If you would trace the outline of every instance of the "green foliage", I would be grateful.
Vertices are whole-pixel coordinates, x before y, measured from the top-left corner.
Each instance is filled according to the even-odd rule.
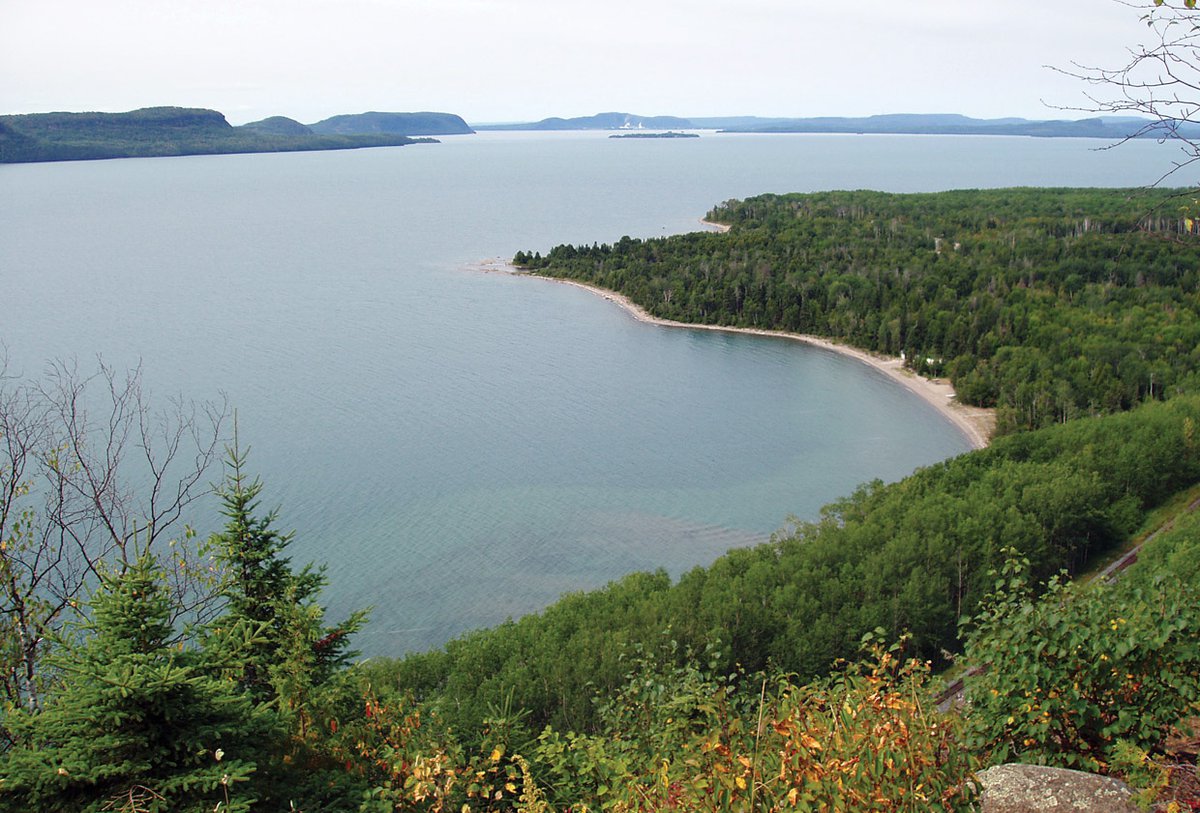
[[[336,755],[346,763],[347,770],[361,777],[368,790],[363,792],[361,811],[375,813],[397,810],[454,811],[544,810],[545,803],[528,761],[507,746],[506,720],[490,720],[481,749],[463,748],[439,716],[407,696],[395,695],[382,701],[371,687],[366,687],[364,711],[352,724],[339,728],[332,738]]]
[[[356,612],[339,625],[326,625],[324,610],[318,602],[325,580],[322,572],[307,566],[295,571],[284,553],[293,536],[275,531],[276,512],[259,513],[260,480],[250,480],[245,472],[246,455],[236,444],[227,453],[225,481],[217,490],[227,525],[207,543],[224,578],[221,591],[227,602],[224,614],[210,625],[208,640],[221,643],[227,660],[217,665],[258,703],[270,708],[288,734],[263,745],[264,770],[258,786],[266,802],[282,805],[298,797],[310,800],[341,791],[341,778],[331,758],[323,731],[348,715],[353,716],[359,704],[346,668],[355,653],[349,649],[353,634],[367,621],[365,611]]]
[[[698,737],[743,735],[754,710],[739,689],[741,674],[720,675],[716,672],[723,660],[716,646],[704,652],[681,651],[678,642],[667,639],[652,648],[634,647],[630,658],[621,658],[626,670],[623,685],[610,696],[596,698],[599,726],[596,734],[559,733],[548,726],[541,734],[532,760],[551,800],[562,806],[581,802],[603,809],[627,804],[638,796],[630,793],[630,777],[658,777],[665,763],[681,758],[681,750]]]
[[[170,532],[202,489],[197,486],[216,449],[223,411],[215,405],[174,405],[166,410],[153,409],[142,391],[139,369],[120,372],[100,362],[95,373],[82,373],[74,363],[51,363],[39,381],[9,375],[4,354],[0,350],[0,707],[36,711],[55,677],[46,660],[65,628],[79,617],[79,606],[95,582],[101,563],[117,569],[141,553],[162,550]],[[175,611],[203,614],[211,592],[196,564],[187,529],[182,539],[170,542],[169,564],[164,564],[182,604]],[[0,718],[0,750],[12,739]]]
[[[1052,577],[1043,596],[1034,599],[1024,573],[1029,562],[1014,558],[997,576],[994,591],[976,618],[965,651],[969,663],[986,665],[986,672],[968,679],[968,746],[989,754],[992,762],[1022,761],[1088,770],[1107,770],[1119,750],[1154,748],[1169,727],[1200,706],[1200,586],[1159,569],[1150,585],[1136,582],[1083,587]]]
[[[1193,505],[1191,510],[1180,513],[1171,523],[1169,527],[1157,534],[1151,543],[1146,545],[1138,554],[1138,566],[1122,573],[1122,581],[1132,584],[1138,584],[1145,588],[1152,588],[1155,573],[1169,573],[1182,582],[1192,584],[1200,584],[1200,514]]]
[[[364,713],[354,724],[342,728],[333,739],[336,751],[352,770],[360,773],[369,789],[364,794],[362,810],[381,813],[410,806],[439,813],[447,808],[457,791],[462,769],[462,750],[444,728],[438,727],[436,715],[423,714],[408,698],[398,697],[385,704],[368,693],[364,701]]]
[[[308,650],[306,672],[312,672],[312,682],[319,682],[347,663],[349,638],[366,621],[363,613],[356,614],[340,627],[323,627],[323,613],[315,602],[324,584],[324,575],[308,566],[294,572],[284,552],[293,538],[274,529],[277,512],[258,514],[261,480],[250,480],[245,473],[246,453],[232,447],[227,454],[227,477],[217,490],[227,522],[224,529],[210,538],[208,545],[226,578],[221,590],[228,603],[220,626],[233,629],[241,623],[256,631],[242,656],[240,682],[262,700],[274,693],[271,676],[297,649]],[[306,629],[311,640],[297,647],[297,628]]]
[[[1196,389],[1200,355],[1200,244],[1183,238],[1194,230],[1170,190],[1001,189],[901,195],[864,191],[762,196],[720,205],[707,218],[732,225],[728,234],[699,233],[654,240],[623,239],[613,245],[555,247],[545,257],[520,252],[514,262],[540,274],[581,280],[623,293],[656,316],[687,322],[773,329],[818,335],[889,355],[903,354],[918,372],[949,376],[963,402],[998,407],[999,432],[1039,427],[1081,416],[1125,410],[1140,402]]]
[[[1137,791],[1133,799],[1140,809],[1147,810],[1156,809],[1153,805],[1163,791],[1169,787],[1171,778],[1171,766],[1167,759],[1137,746],[1126,740],[1118,740],[1110,750],[1109,772],[1121,777],[1129,786]],[[1167,813],[1181,813],[1182,809],[1176,804],[1175,808],[1166,806]]]
[[[350,638],[366,619],[360,612],[338,625],[327,625],[319,599],[324,575],[307,567],[295,571],[284,554],[291,537],[274,530],[275,515],[257,512],[261,483],[244,475],[245,454],[230,449],[227,479],[218,490],[227,525],[207,543],[225,605],[220,617],[195,629],[177,630],[171,620],[183,613],[182,598],[164,587],[161,570],[148,555],[114,575],[104,575],[85,625],[75,634],[62,633],[48,672],[59,679],[48,686],[40,711],[11,709],[7,721],[14,744],[3,767],[0,800],[2,809],[76,810],[109,809],[181,810],[246,809],[252,800],[266,809],[354,810],[365,785],[336,760],[329,734],[363,713],[355,676],[348,668]]]
[[[0,806],[7,810],[94,811],[119,808],[128,800],[138,800],[150,811],[248,810],[253,798],[247,787],[262,739],[270,736],[269,720],[235,685],[216,676],[205,666],[213,653],[183,646],[169,621],[173,607],[160,570],[150,557],[143,556],[121,573],[105,574],[91,602],[92,616],[84,626],[82,643],[66,642],[53,660],[64,677],[39,712],[20,712],[8,720],[17,743],[5,756],[0,784]]]

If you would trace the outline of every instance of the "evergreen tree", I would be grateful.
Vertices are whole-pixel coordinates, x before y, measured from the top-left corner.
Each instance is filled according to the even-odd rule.
[[[295,673],[301,662],[310,682],[318,685],[330,679],[356,654],[349,649],[351,636],[365,623],[366,611],[355,612],[340,625],[327,626],[318,599],[326,581],[322,570],[307,565],[295,572],[284,552],[293,540],[293,533],[279,533],[274,527],[278,512],[258,513],[262,482],[257,478],[250,480],[245,473],[247,453],[239,449],[235,438],[234,447],[228,450],[226,479],[216,492],[222,501],[222,513],[227,519],[224,530],[210,538],[210,548],[227,576],[222,591],[228,603],[224,617],[217,624],[223,630],[246,628],[256,631],[248,640],[238,665],[240,682],[260,700],[269,701],[280,696],[279,680]]]
[[[292,540],[292,534],[280,534],[273,527],[277,512],[256,516],[262,484],[258,479],[250,481],[244,473],[246,454],[239,451],[236,446],[228,451],[226,479],[216,490],[222,502],[221,513],[227,520],[223,531],[210,538],[210,545],[224,573],[223,595],[229,604],[219,629],[227,629],[241,620],[257,631],[238,658],[239,681],[260,700],[270,700],[274,694],[270,680],[270,667],[279,657],[279,638],[275,624],[281,599],[290,592],[298,602],[309,601],[319,588],[319,577],[307,568],[297,575],[291,572],[289,559],[281,554]]]
[[[247,781],[256,768],[256,753],[269,738],[268,719],[233,682],[220,679],[205,667],[215,659],[203,649],[184,648],[170,622],[172,606],[159,566],[145,553],[121,573],[102,573],[100,586],[91,598],[91,612],[78,641],[65,643],[52,664],[62,675],[61,684],[47,699],[41,712],[17,712],[8,720],[18,743],[5,757],[0,785],[0,810],[57,811],[143,810],[150,811],[246,811],[252,802]]]
[[[326,729],[336,730],[338,717],[360,713],[361,701],[355,695],[347,665],[355,653],[349,649],[352,635],[365,623],[366,612],[356,612],[339,625],[327,625],[319,597],[325,583],[324,571],[307,566],[295,572],[285,552],[294,535],[275,530],[276,512],[258,513],[262,482],[245,475],[246,453],[238,447],[235,433],[234,446],[228,450],[226,480],[216,489],[227,521],[223,531],[210,537],[209,544],[224,576],[222,592],[227,602],[225,613],[210,627],[209,635],[229,641],[210,649],[233,656],[222,666],[233,680],[273,713],[288,735],[275,743],[269,758],[261,765],[255,788],[267,804],[284,808],[299,798],[307,809],[338,809],[347,797],[358,793],[346,787],[347,775],[327,754]]]

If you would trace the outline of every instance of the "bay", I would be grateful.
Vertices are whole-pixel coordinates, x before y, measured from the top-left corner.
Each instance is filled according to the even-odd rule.
[[[359,643],[368,654],[392,654],[439,645],[455,634],[541,608],[565,591],[594,587],[634,570],[664,567],[675,575],[734,546],[760,542],[794,515],[812,519],[819,507],[873,478],[891,479],[968,449],[964,438],[911,394],[857,362],[783,340],[643,325],[601,298],[568,286],[471,269],[480,260],[571,242],[603,242],[691,231],[713,203],[759,193],[858,188],[905,191],[1002,186],[1135,186],[1157,177],[1174,152],[1149,142],[1102,152],[1095,141],[1027,138],[705,134],[701,139],[609,140],[604,133],[487,133],[443,139],[442,144],[343,152],[146,159],[0,167],[0,268],[7,304],[0,330],[13,371],[36,376],[48,359],[78,357],[85,368],[96,353],[115,365],[143,364],[145,382],[157,395],[204,399],[224,392],[238,411],[241,436],[252,447],[251,467],[266,480],[265,505],[281,507],[280,526],[296,529],[293,558],[328,564],[330,614],[373,604],[373,621]],[[192,517],[201,533],[219,527],[219,517]]]

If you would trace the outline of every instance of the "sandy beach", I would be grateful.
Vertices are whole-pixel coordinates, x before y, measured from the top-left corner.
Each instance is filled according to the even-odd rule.
[[[995,410],[966,405],[957,401],[954,390],[948,380],[924,378],[904,367],[901,359],[872,353],[816,336],[769,330],[686,323],[654,317],[623,295],[578,281],[546,277],[522,271],[508,261],[498,258],[482,261],[472,267],[478,271],[504,273],[578,287],[600,296],[622,307],[639,321],[662,326],[776,337],[798,341],[855,359],[886,375],[920,397],[950,420],[976,449],[986,448],[995,428]]]

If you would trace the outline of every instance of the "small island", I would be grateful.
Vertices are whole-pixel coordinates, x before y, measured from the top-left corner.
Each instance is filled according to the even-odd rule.
[[[670,131],[669,132],[655,133],[635,132],[610,135],[609,138],[620,139],[666,139],[689,138],[700,138],[699,134]]]

